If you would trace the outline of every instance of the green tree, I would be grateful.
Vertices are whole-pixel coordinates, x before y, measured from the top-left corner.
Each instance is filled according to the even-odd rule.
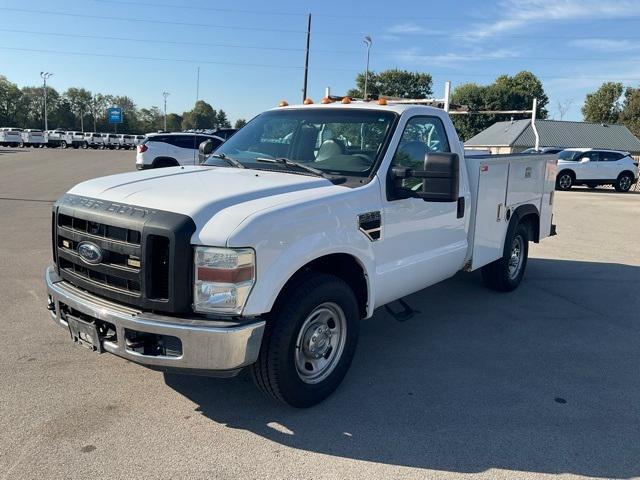
[[[530,72],[524,71],[512,76],[504,75],[500,76],[491,84],[483,86],[472,83],[459,85],[451,94],[451,104],[467,107],[469,111],[496,110],[526,110],[531,109],[534,97],[538,99],[537,118],[543,119],[548,117],[547,107],[549,100],[539,79]],[[513,114],[503,115],[472,114],[451,116],[461,139],[467,140],[496,122],[513,118],[517,119],[528,118],[531,114]]]
[[[404,70],[395,69],[391,69],[378,73],[369,70],[367,85],[367,96],[376,96],[382,95],[392,97],[421,99],[426,98],[432,94],[432,77],[429,73],[412,72]],[[352,89],[347,92],[347,96],[355,98],[362,98],[364,95],[365,73],[359,73],[356,78],[356,88]]]
[[[640,137],[640,88],[627,87],[625,91],[623,106],[619,116],[619,121],[626,126],[636,137]]]
[[[587,94],[585,102],[582,108],[582,111],[585,121],[592,122],[612,124],[617,122],[622,108],[620,104],[620,98],[622,95],[624,88],[622,83],[612,82],[605,82],[593,93]]]
[[[234,127],[235,129],[239,129],[245,126],[247,123],[246,119],[242,118],[239,119],[235,121]]]
[[[16,125],[17,118],[16,117],[18,110],[22,93],[16,84],[12,83],[4,76],[0,75],[0,124],[3,126],[11,126]]]
[[[217,112],[216,119],[216,124],[218,128],[230,128],[231,124],[227,117],[226,112],[225,113],[222,109]]]
[[[180,131],[182,127],[182,118],[179,114],[171,113],[167,115],[167,130],[171,132]]]
[[[163,114],[157,106],[154,106],[148,109],[146,108],[141,108],[138,114],[139,124],[139,132],[148,133],[157,131],[163,129]]]
[[[88,110],[93,120],[93,131],[98,131],[98,122],[105,123],[106,111],[109,102],[109,98],[102,94],[98,93],[93,95],[88,105]]]
[[[188,112],[184,112],[182,122],[182,127],[184,130],[193,129],[208,129],[213,128],[217,123],[217,116],[216,112],[210,104],[202,100],[198,100],[192,110]]]
[[[92,96],[91,92],[83,88],[70,87],[64,92],[64,96],[69,103],[74,114],[79,121],[76,121],[74,128],[80,128],[81,131],[84,131],[84,117],[89,111],[89,105],[92,100]]]

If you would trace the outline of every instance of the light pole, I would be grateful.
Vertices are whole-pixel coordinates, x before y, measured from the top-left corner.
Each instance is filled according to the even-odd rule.
[[[167,98],[170,94],[169,92],[163,91],[162,94],[164,98],[164,130],[166,133],[167,129]]]
[[[44,130],[46,131],[48,130],[47,109],[47,79],[51,77],[54,73],[40,71],[40,75],[43,80],[44,100]]]
[[[370,50],[372,43],[372,38],[368,35],[364,37],[363,41],[366,45],[367,47],[366,66],[365,72],[364,95],[364,100],[368,99],[367,98],[367,94],[368,78],[369,68]]]

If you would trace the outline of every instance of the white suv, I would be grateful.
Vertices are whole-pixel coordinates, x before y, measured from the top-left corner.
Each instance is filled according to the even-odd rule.
[[[212,140],[214,150],[225,141],[223,139],[213,135],[190,133],[161,133],[157,134],[149,134],[145,140],[137,146],[136,168],[140,170],[152,168],[159,168],[183,165],[193,165],[198,164],[198,149],[200,144],[208,140]]]
[[[601,185],[613,185],[617,191],[627,192],[638,179],[638,162],[633,159],[628,152],[586,148],[573,148],[564,150],[558,155],[558,173],[556,179],[556,190],[568,190],[574,185],[585,185],[591,188],[595,188]]]

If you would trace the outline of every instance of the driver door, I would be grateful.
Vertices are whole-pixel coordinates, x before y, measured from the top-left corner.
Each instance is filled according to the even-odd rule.
[[[404,296],[409,292],[417,291],[455,274],[463,265],[467,248],[467,239],[464,214],[465,210],[463,202],[461,215],[457,202],[439,202],[413,198],[394,199],[389,189],[393,188],[391,181],[386,183],[387,194],[383,198],[383,233],[380,241],[375,243],[378,284],[376,304],[380,305]],[[442,120],[436,116],[415,116],[408,120],[389,169],[396,167],[407,167],[423,171],[425,155],[431,152],[451,153],[451,145],[458,140],[454,131],[448,136]],[[404,186],[412,187],[410,183]]]

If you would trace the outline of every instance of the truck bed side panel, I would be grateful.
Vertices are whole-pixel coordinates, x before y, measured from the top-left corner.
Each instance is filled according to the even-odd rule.
[[[472,262],[471,269],[475,270],[499,258],[502,254],[503,243],[508,224],[505,218],[505,204],[509,171],[509,163],[491,164],[483,162],[473,163],[474,171],[470,178],[477,178],[477,193],[475,205],[474,226],[472,230],[473,240]]]
[[[551,228],[553,216],[553,209],[555,185],[555,181],[557,173],[557,159],[551,158],[545,162],[545,171],[544,190],[540,207],[540,240],[547,237],[551,234]]]

